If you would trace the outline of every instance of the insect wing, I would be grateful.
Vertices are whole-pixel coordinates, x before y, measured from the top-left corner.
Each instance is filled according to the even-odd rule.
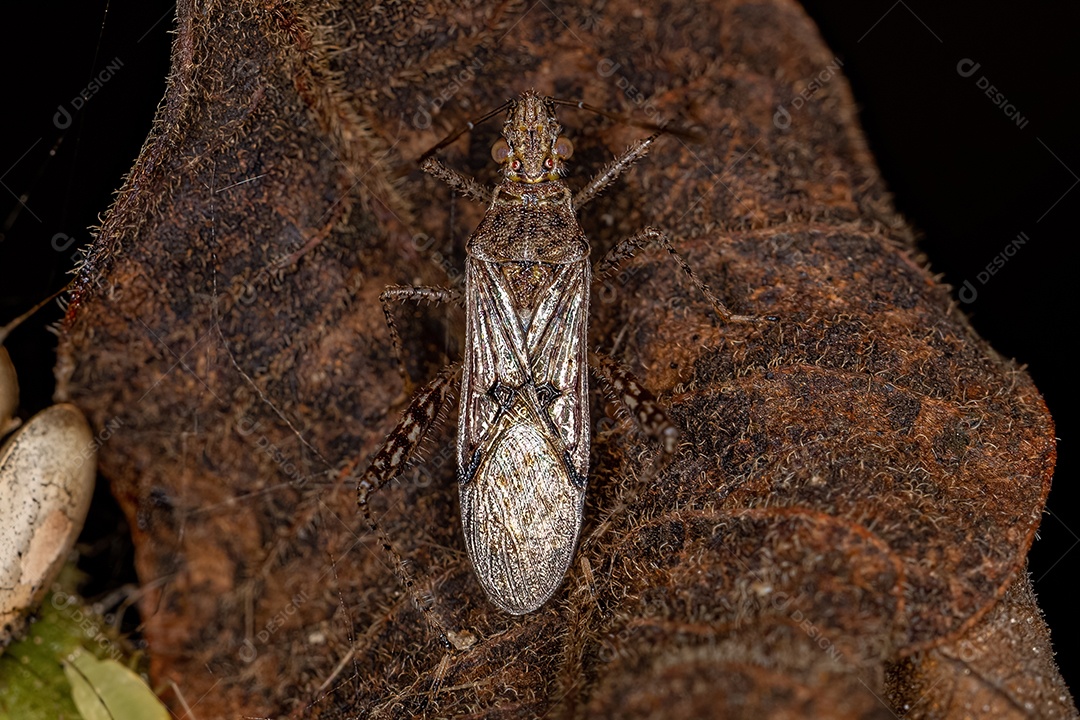
[[[495,604],[516,615],[537,609],[558,587],[570,562],[580,527],[588,465],[589,439],[587,384],[587,322],[590,267],[587,258],[565,264],[543,263],[491,262],[468,258],[466,270],[467,332],[458,443],[462,519],[466,544],[480,582]]]

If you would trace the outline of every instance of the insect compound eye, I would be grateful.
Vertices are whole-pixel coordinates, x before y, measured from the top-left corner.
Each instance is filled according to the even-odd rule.
[[[573,144],[567,137],[558,137],[553,148],[553,153],[557,156],[563,159],[567,159],[571,157],[573,153]]]
[[[516,171],[520,169],[521,163],[519,159],[514,159],[510,165],[511,170]]]
[[[554,160],[550,157],[547,157],[544,163],[546,169],[551,170],[554,168],[555,164]]]
[[[501,164],[510,156],[511,151],[509,146],[505,139],[500,139],[493,144],[491,151],[492,158],[498,163]]]

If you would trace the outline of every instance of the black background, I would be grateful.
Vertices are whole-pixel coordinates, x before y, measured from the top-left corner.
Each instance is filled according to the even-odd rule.
[[[920,232],[934,270],[957,288],[970,281],[979,294],[964,306],[979,332],[1002,354],[1025,363],[1054,415],[1061,440],[1054,486],[1030,563],[1040,602],[1049,622],[1062,671],[1071,688],[1080,687],[1080,635],[1073,620],[1074,582],[1080,573],[1080,514],[1076,509],[1077,411],[1070,392],[1072,348],[1066,339],[1077,331],[1070,285],[1077,284],[1074,217],[1080,195],[1080,146],[1076,139],[1079,5],[954,2],[947,7],[921,0],[855,3],[819,0],[804,3],[852,83],[864,128],[899,209]],[[90,242],[89,226],[96,224],[138,153],[165,89],[174,9],[170,3],[146,2],[93,0],[64,7],[19,3],[17,18],[4,9],[5,42],[0,47],[6,83],[0,163],[0,320],[6,321],[65,283],[75,249]],[[51,306],[18,331],[7,343],[22,378],[24,412],[40,409],[50,401],[54,338],[43,330],[60,312]],[[121,520],[100,493],[87,538],[105,537]],[[984,284],[978,275],[1022,231],[1029,241]],[[1022,128],[977,87],[981,76],[997,87],[1027,122]],[[71,102],[106,66],[123,64],[79,112]],[[53,118],[62,104],[75,120],[66,130],[57,127]],[[965,58],[980,64],[973,76],[962,77],[956,67]]]

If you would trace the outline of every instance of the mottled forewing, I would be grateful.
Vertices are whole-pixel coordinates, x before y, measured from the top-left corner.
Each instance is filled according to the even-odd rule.
[[[467,325],[458,438],[458,467],[469,468],[476,452],[491,442],[500,405],[488,394],[497,381],[511,387],[552,385],[558,394],[546,409],[534,404],[535,396],[523,394],[518,401],[528,403],[539,419],[548,419],[547,428],[553,431],[580,478],[587,475],[589,451],[589,429],[587,383],[587,331],[590,267],[587,260],[549,266],[553,283],[538,294],[540,299],[531,307],[521,302],[506,274],[504,267],[515,263],[494,263],[468,258],[466,268]]]
[[[570,563],[581,524],[589,450],[586,352],[589,276],[588,261],[540,267],[522,264],[486,262],[470,258],[467,267],[467,338],[458,441],[462,522],[466,545],[478,579],[495,605],[514,614],[528,613],[543,604],[558,587]],[[549,283],[540,293],[529,290],[521,272]],[[489,392],[495,384],[515,389],[512,394]]]

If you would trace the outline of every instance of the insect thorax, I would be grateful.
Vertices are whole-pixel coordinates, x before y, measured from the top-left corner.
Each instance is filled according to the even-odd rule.
[[[459,448],[459,465],[463,479],[469,478],[476,462],[484,460],[475,453],[493,449],[485,443],[495,439],[509,412],[524,403],[551,443],[551,452],[561,458],[569,453],[569,473],[582,481],[587,470],[588,448],[586,362],[586,340],[590,279],[589,246],[573,212],[570,192],[561,181],[526,185],[506,181],[498,187],[486,217],[469,240],[466,273],[467,332]],[[489,394],[502,388],[517,395],[501,413]]]
[[[507,181],[498,185],[489,209],[481,223],[468,241],[467,252],[470,257],[484,262],[536,262],[562,264],[588,260],[589,244],[577,220],[572,204],[572,193],[563,182],[552,182],[529,185]]]

